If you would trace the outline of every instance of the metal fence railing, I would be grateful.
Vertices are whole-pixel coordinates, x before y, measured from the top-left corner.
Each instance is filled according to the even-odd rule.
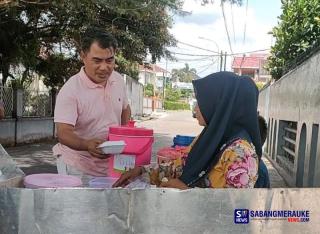
[[[50,92],[46,91],[23,90],[23,107],[22,116],[25,117],[48,117],[52,116],[52,104],[51,106],[52,100],[52,96]]]
[[[13,89],[8,87],[0,87],[0,101],[2,101],[4,106],[5,118],[10,118],[12,117],[13,109]]]
[[[280,150],[277,155],[276,162],[290,175],[294,175],[294,166],[296,159],[296,146],[297,128],[297,124],[296,122],[286,121],[281,121],[280,126],[281,130],[279,131],[282,133],[280,137],[282,138],[279,140],[280,146]]]

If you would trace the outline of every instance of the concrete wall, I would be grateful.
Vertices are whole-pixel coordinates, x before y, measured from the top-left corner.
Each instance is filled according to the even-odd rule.
[[[143,100],[143,113],[147,115],[148,115],[152,114],[152,112],[163,111],[163,109],[162,100],[160,99],[155,98],[151,97],[144,97]]]
[[[32,142],[47,139],[53,138],[54,130],[53,117],[49,117],[47,118],[18,118],[17,121],[14,119],[6,119],[0,121],[0,143],[3,145],[12,145]]]
[[[4,120],[0,120],[0,144],[5,145],[14,145],[15,141],[15,119],[2,119]]]
[[[143,112],[143,85],[141,84],[137,81],[126,75],[123,75],[126,83],[126,88],[130,106],[131,107],[132,115],[133,117],[142,116]]]
[[[289,185],[293,186],[314,187],[320,187],[320,138],[319,134],[320,114],[320,53],[318,53],[293,70],[274,83],[260,92],[259,101],[259,111],[266,119],[268,123],[268,137],[265,152],[279,170],[281,174]],[[284,128],[292,123],[296,128],[296,133],[294,153],[294,164],[284,162],[280,160],[283,153]]]
[[[53,133],[54,125],[52,116],[47,118],[23,118],[18,120],[17,125],[17,144],[31,142],[36,141],[40,139],[48,139],[53,138]]]

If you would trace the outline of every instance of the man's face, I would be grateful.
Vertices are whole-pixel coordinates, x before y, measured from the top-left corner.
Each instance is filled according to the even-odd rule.
[[[98,83],[103,83],[107,82],[107,81],[114,69],[115,65],[115,52],[114,48],[107,48],[105,49],[101,48],[97,42],[93,42],[88,52],[81,52],[81,57],[85,67],[85,71],[88,77],[94,82],[100,84]]]

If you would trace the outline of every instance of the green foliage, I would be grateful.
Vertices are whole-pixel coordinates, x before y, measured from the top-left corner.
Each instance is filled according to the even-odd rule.
[[[188,98],[192,96],[193,90],[181,90],[181,98]]]
[[[117,66],[116,70],[121,73],[129,75],[132,78],[136,80],[140,79],[139,78],[138,75],[139,77],[138,63],[130,61],[123,57],[123,54],[120,52],[116,54],[116,62]]]
[[[169,88],[165,90],[165,100],[168,101],[175,102],[179,100],[180,100],[181,94],[180,90],[172,89],[173,88]]]
[[[22,78],[18,78],[14,79],[11,79],[8,85],[8,87],[11,87],[16,90],[19,89],[24,89],[28,88],[28,87],[30,84],[30,82],[23,82]]]
[[[10,72],[10,67],[21,64],[25,67],[27,76],[30,70],[37,71],[42,63],[50,63],[46,60],[56,56],[58,49],[65,54],[65,60],[79,58],[74,55],[79,49],[80,33],[84,31],[87,26],[92,25],[98,26],[112,33],[118,41],[120,54],[118,58],[118,70],[136,78],[135,63],[142,63],[148,53],[151,54],[153,62],[164,56],[171,57],[167,48],[174,45],[175,41],[169,30],[172,19],[172,12],[176,12],[181,8],[182,0],[166,0],[152,1],[138,0],[134,1],[130,0],[91,0],[47,1],[41,0],[39,1],[7,1],[0,5],[0,54],[0,68],[3,74],[3,83],[10,76],[14,78]],[[52,66],[52,72],[48,66],[45,70],[41,69],[42,74],[52,74],[56,68]],[[60,80],[55,78],[47,84],[55,86],[61,85]],[[78,62],[73,62],[69,65],[75,66],[69,70],[78,69]],[[46,78],[51,79],[52,75]]]
[[[66,57],[62,54],[52,54],[47,57],[47,58],[40,61],[35,68],[36,69],[38,73],[44,77],[44,84],[48,87],[56,88],[57,89],[63,85],[69,78],[78,72],[81,66],[81,63],[77,57]]]
[[[144,96],[149,97],[155,96],[154,95],[154,86],[151,84],[146,84],[148,85],[144,86]]]
[[[271,34],[276,38],[276,42],[271,51],[271,55],[269,58],[268,70],[269,70],[273,78],[278,79],[282,76],[284,66],[289,64],[300,55],[319,42],[320,32],[320,19],[319,15],[320,9],[320,5],[318,0],[282,0],[282,8],[283,12],[279,18],[279,22],[278,26],[274,27]]]
[[[256,84],[259,90],[260,90],[264,87],[265,83],[263,82],[256,82]]]
[[[24,90],[24,94],[23,92],[25,102],[24,103],[25,108],[24,113],[25,116],[33,116],[31,117],[40,116],[51,116],[52,112],[51,107],[51,100],[48,94],[49,93],[39,93],[31,91]]]
[[[164,109],[167,110],[189,110],[190,108],[189,104],[180,102],[165,101],[164,104]]]
[[[177,82],[185,82],[189,83],[198,76],[196,74],[196,69],[192,68],[190,69],[189,65],[186,63],[184,68],[180,69],[172,69],[171,75],[172,73],[172,79],[176,81]]]

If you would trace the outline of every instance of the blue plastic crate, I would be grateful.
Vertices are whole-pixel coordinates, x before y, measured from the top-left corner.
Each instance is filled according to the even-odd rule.
[[[176,135],[173,139],[173,147],[176,146],[189,146],[195,138],[194,136],[188,136],[180,135]]]

